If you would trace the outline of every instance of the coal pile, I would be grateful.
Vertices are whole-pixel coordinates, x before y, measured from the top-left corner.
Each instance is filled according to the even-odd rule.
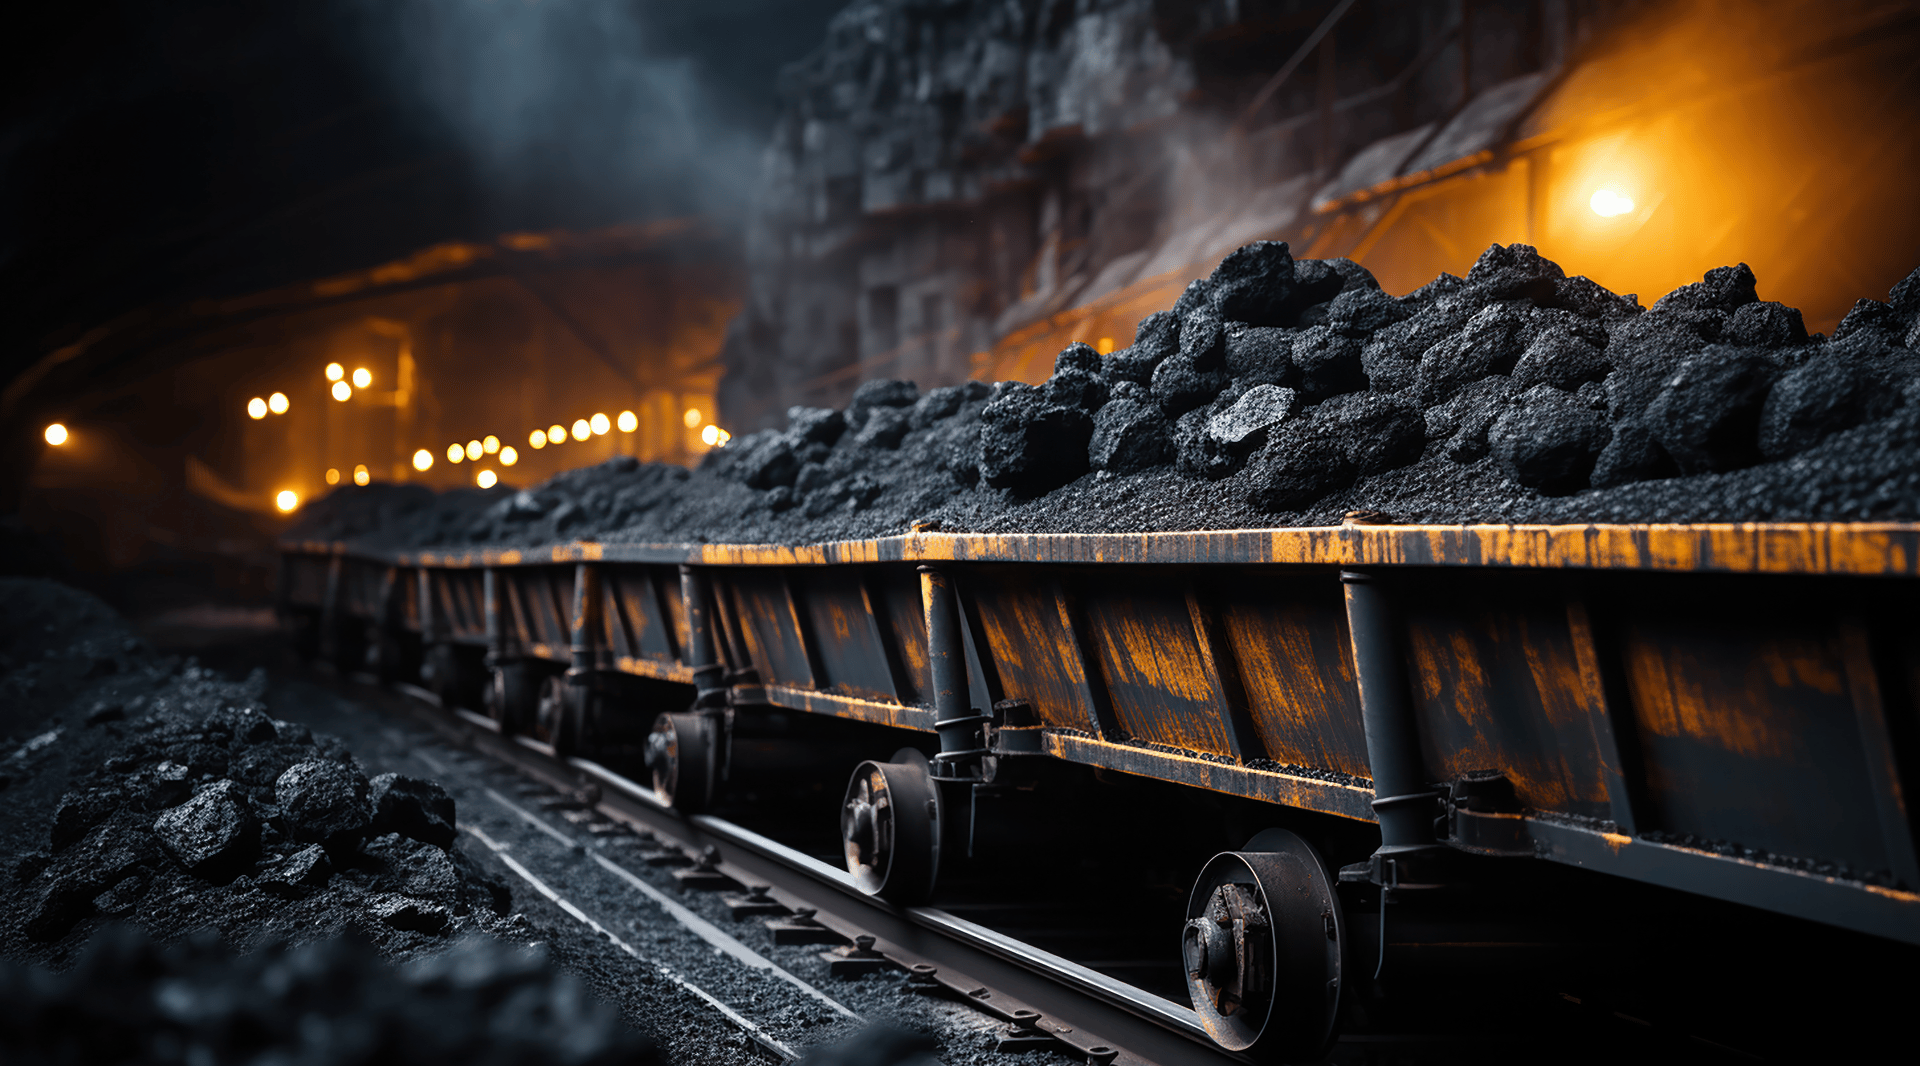
[[[275,1062],[290,1066],[407,1063],[411,1066],[541,1064],[592,1066],[657,1062],[649,1041],[625,1028],[614,1008],[590,997],[577,980],[555,969],[540,949],[512,946],[484,937],[465,937],[439,956],[396,967],[363,941],[333,939],[296,946],[274,945],[238,957],[216,938],[201,937],[163,948],[136,927],[113,926],[97,935],[72,967],[61,974],[19,963],[0,963],[0,1059],[23,1066],[81,1063],[224,1064]]]
[[[1326,525],[1357,509],[1418,523],[1920,520],[1920,270],[1896,287],[1887,302],[1862,299],[1830,337],[1808,334],[1797,309],[1758,299],[1757,280],[1745,264],[1718,268],[1647,306],[1564,271],[1525,245],[1489,247],[1464,278],[1447,274],[1399,299],[1386,294],[1364,268],[1345,259],[1294,261],[1285,243],[1259,242],[1234,252],[1172,307],[1141,322],[1132,347],[1104,356],[1079,343],[1061,353],[1046,383],[976,383],[921,392],[906,381],[866,381],[845,410],[792,408],[786,428],[743,435],[690,471],[619,458],[492,501],[463,526],[450,508],[431,520],[376,528],[387,543],[535,544],[569,540],[804,543],[904,533],[917,524],[950,531],[1120,532]]]
[[[0,905],[0,945],[15,956],[61,959],[104,921],[128,920],[167,940],[210,927],[238,945],[357,931],[397,958],[436,948],[457,931],[513,932],[508,889],[475,866],[454,844],[454,801],[434,782],[392,774],[368,778],[341,742],[267,713],[262,672],[240,683],[150,652],[91,597],[44,582],[7,581],[2,589],[18,608],[0,646],[12,739],[1,782],[8,807],[4,903]]]

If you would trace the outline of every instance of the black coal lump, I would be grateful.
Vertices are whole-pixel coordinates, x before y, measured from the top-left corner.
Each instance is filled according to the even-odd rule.
[[[1316,419],[1302,419],[1291,425],[1283,425],[1249,464],[1246,475],[1251,486],[1246,503],[1255,510],[1268,513],[1289,511],[1310,503],[1353,482],[1355,474],[1345,441],[1314,433]]]
[[[1735,469],[1761,460],[1758,429],[1764,402],[1779,373],[1777,365],[1764,351],[1712,344],[1682,362],[1644,414],[1644,424],[1684,475]]]
[[[1292,346],[1291,362],[1298,369],[1297,389],[1307,402],[1317,402],[1339,394],[1367,389],[1369,382],[1362,360],[1362,346],[1358,341],[1335,332],[1324,326],[1316,326],[1299,333]]]
[[[444,848],[450,846],[455,838],[456,812],[454,801],[437,782],[387,772],[370,781],[369,799],[374,811],[369,833],[376,835],[395,833]]]
[[[1773,385],[1760,413],[1757,444],[1762,455],[1769,459],[1784,459],[1810,448],[1835,433],[1885,416],[1908,399],[1904,390],[1911,382],[1920,381],[1920,356],[1904,348],[1885,348],[1870,332],[1858,331],[1847,337],[1819,348],[1798,366],[1786,371]]]
[[[1017,383],[1003,383],[999,395],[982,410],[978,468],[987,484],[1023,495],[1037,495],[1081,476],[1088,470],[1088,448],[1093,430],[1092,417],[1079,408],[1050,403],[1041,388]]]
[[[1510,303],[1495,303],[1484,308],[1467,321],[1459,333],[1434,344],[1421,356],[1414,386],[1417,398],[1423,406],[1443,402],[1467,384],[1491,375],[1510,373],[1525,350],[1525,333],[1530,323],[1526,312]]]
[[[909,410],[899,407],[877,406],[869,409],[854,442],[863,448],[896,449],[911,427]]]
[[[961,385],[943,387],[930,390],[921,396],[911,409],[909,420],[911,428],[917,430],[926,429],[957,414],[966,403],[986,398],[990,393],[990,386],[983,382],[970,381]]]
[[[1413,311],[1378,288],[1362,286],[1346,290],[1333,299],[1328,307],[1326,325],[1335,332],[1347,337],[1358,339],[1369,336],[1384,327],[1409,317]]]
[[[1419,458],[1426,446],[1425,421],[1417,405],[1401,397],[1371,393],[1353,393],[1337,397],[1321,405],[1318,410],[1322,432],[1343,442],[1349,461],[1356,476],[1367,477],[1403,466]]]
[[[1555,282],[1552,295],[1544,298],[1535,297],[1539,306],[1565,309],[1587,318],[1597,320],[1630,317],[1645,310],[1639,304],[1636,296],[1615,294],[1582,274],[1563,278]]]
[[[1171,417],[1208,403],[1230,384],[1232,379],[1225,365],[1225,342],[1223,324],[1218,316],[1205,309],[1193,312],[1182,325],[1179,351],[1159,364],[1152,376],[1151,387],[1155,399]]]
[[[1526,297],[1542,303],[1552,299],[1558,284],[1566,277],[1558,265],[1540,256],[1534,247],[1523,244],[1504,246],[1494,244],[1481,254],[1465,278],[1466,285],[1480,291],[1491,299],[1504,300]]]
[[[1804,344],[1808,338],[1800,310],[1777,302],[1757,301],[1738,308],[1730,317],[1724,335],[1727,342],[1746,347],[1773,348]]]
[[[1602,350],[1563,326],[1555,324],[1539,331],[1515,365],[1511,375],[1515,384],[1524,389],[1541,383],[1569,391],[1579,388],[1582,383],[1603,381],[1611,367]]]
[[[1609,329],[1608,358],[1613,368],[1604,381],[1609,401],[1609,416],[1617,422],[1639,418],[1685,359],[1705,347],[1706,342],[1688,319],[1673,313],[1651,311],[1634,318],[1619,320]]]
[[[1465,285],[1464,279],[1451,273],[1442,272],[1432,281],[1421,286],[1400,299],[1400,303],[1411,311],[1416,312],[1428,306],[1445,296],[1459,292]]]
[[[877,407],[910,407],[919,399],[919,392],[914,382],[894,379],[876,379],[863,382],[857,387],[846,408],[845,417],[848,427],[857,430],[863,425],[869,411]]]
[[[1286,242],[1259,241],[1241,248],[1224,258],[1209,278],[1209,302],[1220,320],[1267,326],[1292,325],[1297,312],[1294,262]],[[1308,302],[1317,302],[1330,298],[1339,291],[1344,281],[1337,273],[1326,271],[1316,280],[1324,291]],[[1330,275],[1331,283],[1323,280]]]
[[[1756,279],[1751,269],[1744,263],[1710,269],[1701,281],[1681,286],[1657,300],[1653,306],[1653,311],[1711,311],[1732,312],[1757,300]]]
[[[1249,389],[1224,410],[1209,416],[1206,425],[1206,434],[1224,453],[1242,455],[1253,451],[1265,443],[1272,429],[1296,413],[1301,406],[1300,396],[1294,390],[1270,384],[1262,384]]]
[[[1677,475],[1677,466],[1645,424],[1636,417],[1612,423],[1612,437],[1596,460],[1590,479],[1592,487],[1605,489],[1645,480],[1663,479]]]
[[[1457,463],[1471,463],[1485,457],[1489,451],[1488,434],[1495,422],[1507,412],[1521,391],[1511,377],[1495,375],[1468,385],[1444,404],[1428,408],[1424,412],[1428,440],[1437,442],[1437,453]]]
[[[1523,393],[1515,404],[1502,414],[1486,434],[1492,454],[1519,483],[1551,496],[1566,495],[1587,487],[1596,460],[1610,440],[1611,431],[1604,415],[1584,405],[1576,396],[1549,385],[1537,385]]]
[[[795,444],[816,443],[832,446],[846,430],[846,419],[843,413],[835,409],[805,407],[796,405],[787,410],[788,426],[787,435]]]
[[[1180,318],[1172,311],[1161,311],[1149,315],[1138,324],[1132,346],[1114,353],[1103,360],[1104,375],[1110,383],[1125,380],[1145,384],[1149,382],[1155,369],[1165,359],[1179,350]]]
[[[358,844],[372,824],[373,816],[368,779],[354,766],[334,759],[315,759],[293,765],[275,782],[274,793],[286,831],[297,840],[325,845],[331,850],[349,849]]]
[[[226,880],[250,865],[259,848],[258,822],[245,795],[233,781],[223,780],[201,789],[186,803],[162,812],[152,825],[155,838],[180,865],[197,876],[212,880]]]
[[[1096,350],[1083,343],[1075,343],[1064,349],[1056,359],[1054,373],[1043,386],[1050,402],[1094,411],[1107,401],[1108,387],[1102,376],[1102,359]]]
[[[1235,324],[1225,330],[1225,366],[1234,380],[1290,386],[1298,380],[1298,370],[1292,362],[1293,343],[1298,333],[1291,329],[1276,327],[1251,327]]]
[[[1089,446],[1089,466],[1115,474],[1135,473],[1170,461],[1172,457],[1171,426],[1160,407],[1154,403],[1144,387],[1134,382],[1122,382],[1114,387],[1114,397],[1094,414],[1092,435]]]

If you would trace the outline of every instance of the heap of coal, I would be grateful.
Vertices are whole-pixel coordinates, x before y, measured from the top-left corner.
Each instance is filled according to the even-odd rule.
[[[163,949],[137,929],[115,925],[96,935],[73,967],[59,974],[24,964],[0,962],[0,1058],[20,1066],[78,1063],[209,1064],[274,1063],[340,1065],[405,1062],[413,1066],[501,1066],[542,1063],[591,1066],[656,1062],[650,1042],[624,1027],[615,1008],[591,998],[576,979],[557,970],[540,949],[512,946],[484,937],[466,937],[443,954],[395,967],[368,944],[339,938],[296,946],[274,945],[238,957],[216,938],[201,937]]]
[[[866,381],[845,410],[793,408],[786,428],[747,435],[708,455],[695,471],[619,458],[498,499],[472,518],[380,527],[389,542],[535,544],[573,539],[803,543],[904,533],[918,523],[949,531],[1114,532],[1323,525],[1364,509],[1408,523],[1920,520],[1920,270],[1892,290],[1890,303],[1862,299],[1830,337],[1808,335],[1797,309],[1758,299],[1756,278],[1744,264],[1716,269],[1645,308],[1518,245],[1489,247],[1464,278],[1446,274],[1403,298],[1389,297],[1365,269],[1347,259],[1295,261],[1283,242],[1242,247],[1165,311],[1147,317],[1129,348],[1104,356],[1079,343],[1062,352],[1045,384],[969,384],[920,393],[909,381]],[[296,535],[332,536],[326,514],[316,512]]]

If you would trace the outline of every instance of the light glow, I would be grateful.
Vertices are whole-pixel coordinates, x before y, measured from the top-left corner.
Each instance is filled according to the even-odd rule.
[[[1103,337],[1098,339],[1096,346],[1096,350],[1099,354],[1104,355],[1110,354],[1114,351],[1115,345],[1114,339],[1110,337]]]
[[[362,389],[368,388],[371,383],[371,376],[370,371],[363,367],[354,369],[352,376],[352,383],[354,387]]]
[[[482,449],[487,454],[497,454],[501,446],[499,438],[494,435],[489,435],[482,439]]]
[[[248,401],[247,410],[249,417],[255,420],[259,420],[265,418],[268,412],[267,403],[263,398],[255,397]]]
[[[701,440],[710,447],[718,447],[726,445],[731,438],[730,433],[715,425],[709,424],[701,430]]]
[[[592,434],[592,427],[586,419],[578,419],[572,425],[572,438],[577,441],[586,441]]]
[[[511,466],[517,463],[518,456],[516,449],[511,446],[504,446],[499,453],[499,461],[505,466]]]
[[[275,414],[284,414],[288,411],[290,404],[288,396],[281,392],[274,392],[267,398],[267,405],[270,411]]]
[[[359,464],[355,466],[353,477],[354,483],[359,486],[367,486],[370,482],[371,478],[369,469],[363,464]]]
[[[548,428],[547,433],[547,439],[549,444],[559,444],[564,443],[567,437],[567,432],[565,427],[556,423]]]
[[[703,418],[703,414],[698,408],[689,408],[683,414],[683,424],[688,428],[694,428],[700,426]]]
[[[545,431],[541,429],[534,429],[529,435],[529,445],[536,450],[544,448],[547,443],[547,435]]]
[[[484,453],[484,449],[482,443],[477,439],[469,441],[465,447],[465,455],[467,459],[477,461],[481,458]]]
[[[497,475],[490,469],[480,469],[474,479],[478,487],[482,489],[491,489],[497,482]]]
[[[331,382],[339,382],[345,377],[345,371],[341,364],[337,363],[329,363],[325,370],[326,378]]]
[[[1591,208],[1598,215],[1604,218],[1611,218],[1630,213],[1634,208],[1634,201],[1629,197],[1614,190],[1604,188],[1594,192],[1590,201]]]
[[[277,508],[284,513],[290,513],[297,508],[299,501],[298,494],[291,490],[281,490],[277,495],[275,500]]]
[[[591,432],[595,435],[605,435],[611,429],[611,423],[608,417],[603,413],[595,413],[591,418],[589,425]]]
[[[65,426],[59,423],[53,423],[48,426],[44,432],[44,438],[49,445],[60,446],[67,442],[69,435]]]
[[[456,443],[450,445],[447,450],[447,455],[450,462],[456,464],[462,461],[465,456],[465,451],[462,445]]]
[[[329,468],[325,474],[325,480],[328,485],[337,485],[340,480],[340,471],[336,468]]]
[[[346,382],[342,381],[338,381],[332,386],[331,395],[335,400],[343,402],[347,401],[352,396],[352,390]]]
[[[616,423],[618,428],[624,433],[632,433],[637,429],[638,421],[636,414],[629,409],[620,413],[617,417]]]
[[[433,456],[427,449],[418,449],[412,457],[412,465],[417,471],[424,472],[432,467],[434,460]]]

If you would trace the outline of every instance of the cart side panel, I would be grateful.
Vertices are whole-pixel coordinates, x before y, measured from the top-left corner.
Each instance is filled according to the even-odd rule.
[[[1284,765],[1326,769],[1360,778],[1370,778],[1359,693],[1354,671],[1348,624],[1337,574],[1261,575],[1254,579],[1210,582],[1205,595],[1215,604],[1239,667],[1251,718],[1271,759]]]

